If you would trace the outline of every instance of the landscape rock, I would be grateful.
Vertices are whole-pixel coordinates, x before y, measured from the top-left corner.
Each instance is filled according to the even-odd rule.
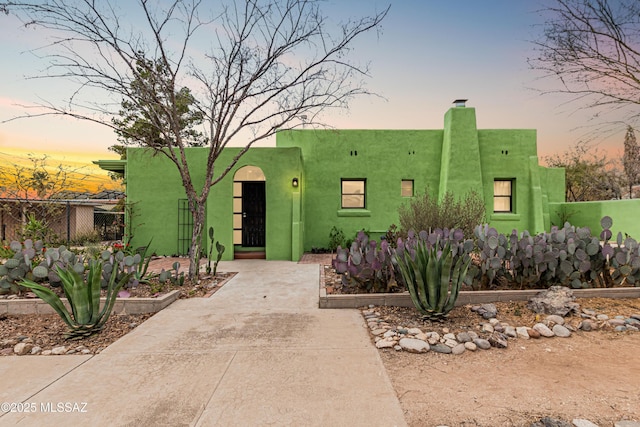
[[[479,348],[485,350],[487,350],[491,348],[491,345],[489,341],[485,339],[479,338],[477,338],[473,340],[473,343]]]
[[[494,304],[488,303],[490,304],[483,304],[480,306],[476,306],[471,309],[476,312],[484,318],[486,319],[495,318],[497,315],[497,308]]]
[[[401,338],[398,344],[401,348],[406,351],[413,353],[422,353],[426,352],[430,350],[429,344],[427,342],[413,338]]]
[[[458,342],[462,343],[471,342],[472,340],[471,336],[466,332],[461,332],[457,334],[456,338]]]
[[[549,417],[544,417],[539,421],[535,422],[530,425],[530,427],[573,427],[571,424],[563,420],[553,418]]]
[[[381,340],[375,343],[376,347],[376,348],[380,349],[385,348],[393,348],[397,343],[397,341],[393,340],[390,341],[386,340]]]
[[[546,323],[548,327],[551,324],[549,323],[554,324],[564,325],[565,321],[563,317],[556,315],[548,315],[545,320],[545,325]]]
[[[599,427],[598,425],[588,420],[584,419],[573,419],[572,422],[573,426],[578,427]]]
[[[451,352],[455,355],[459,355],[465,352],[466,348],[464,343],[460,343],[453,347]]]
[[[488,340],[491,345],[492,346],[498,348],[507,348],[508,344],[507,338],[504,334],[500,333],[495,333],[490,336]]]
[[[516,328],[516,332],[518,337],[524,339],[528,339],[530,338],[527,327],[522,326]]]
[[[504,334],[508,337],[512,338],[516,338],[518,335],[515,327],[511,326],[507,326],[504,330]]]
[[[580,308],[579,304],[575,303],[575,297],[572,290],[566,287],[560,286],[553,286],[540,292],[535,296],[531,298],[527,306],[530,309],[536,313],[543,314],[557,315],[563,317],[572,312],[579,313]]]
[[[440,353],[448,354],[452,353],[452,348],[442,343],[438,343],[430,346],[430,349],[435,352]]]
[[[61,355],[66,354],[67,350],[65,346],[58,346],[60,347],[55,347],[51,350],[51,354],[54,355]]]
[[[555,334],[555,336],[563,338],[567,338],[571,336],[571,332],[565,327],[564,326],[559,324],[555,324],[552,329],[553,334]]]
[[[547,337],[552,337],[555,335],[554,334],[551,329],[550,329],[545,325],[542,323],[536,323],[533,327],[532,329],[537,332],[542,336]]]
[[[477,346],[475,343],[471,342],[466,342],[464,343],[465,349],[466,349],[470,351],[475,351],[477,350]]]
[[[33,347],[33,344],[29,343],[21,342],[14,346],[13,352],[17,355],[24,355],[30,353]]]
[[[531,328],[527,328],[527,332],[530,338],[537,339],[541,338],[541,334],[537,331]]]

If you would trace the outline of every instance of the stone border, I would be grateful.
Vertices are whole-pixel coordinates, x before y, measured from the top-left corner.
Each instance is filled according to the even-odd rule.
[[[324,309],[359,308],[371,305],[380,306],[414,307],[409,293],[347,294],[327,294],[324,284],[323,266],[320,266],[320,278],[319,307]],[[526,301],[544,289],[534,289],[532,290],[507,290],[485,291],[461,291],[455,305],[479,304],[506,301]],[[581,289],[572,289],[575,298],[592,298],[596,297],[607,298],[640,298],[640,287],[626,287],[624,288],[603,288]]]
[[[156,298],[118,298],[116,300],[112,314],[136,314],[155,313],[160,311],[178,299],[180,295],[180,290],[174,290]],[[0,315],[56,314],[51,306],[39,298],[33,298],[31,299],[24,299],[0,300]],[[62,302],[69,308],[66,298],[61,298]],[[101,304],[104,304],[106,298],[101,298]]]

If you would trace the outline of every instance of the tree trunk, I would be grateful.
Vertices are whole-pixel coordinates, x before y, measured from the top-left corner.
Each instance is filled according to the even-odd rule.
[[[190,199],[189,205],[193,218],[193,225],[192,238],[189,253],[190,262],[188,275],[189,279],[193,281],[198,279],[199,275],[199,262],[201,258],[202,248],[202,235],[204,227],[205,215],[205,204]]]

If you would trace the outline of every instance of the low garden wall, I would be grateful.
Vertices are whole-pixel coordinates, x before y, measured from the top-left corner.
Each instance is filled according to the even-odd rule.
[[[116,300],[112,314],[136,314],[155,313],[160,311],[178,299],[181,291],[175,290],[156,298],[118,298]],[[56,314],[51,306],[39,298],[32,298],[30,299],[6,299],[0,300],[0,315]],[[61,300],[70,311],[70,308],[66,298],[61,298]],[[105,304],[105,298],[101,298],[101,304]]]

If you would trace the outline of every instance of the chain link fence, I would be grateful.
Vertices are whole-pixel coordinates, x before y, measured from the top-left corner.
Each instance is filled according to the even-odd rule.
[[[124,212],[112,212],[101,209],[89,203],[80,203],[69,201],[42,201],[6,199],[0,201],[0,237],[2,241],[22,240],[26,238],[37,239],[53,243],[63,243],[78,242],[84,239],[115,240],[121,240],[123,236],[124,224]]]

